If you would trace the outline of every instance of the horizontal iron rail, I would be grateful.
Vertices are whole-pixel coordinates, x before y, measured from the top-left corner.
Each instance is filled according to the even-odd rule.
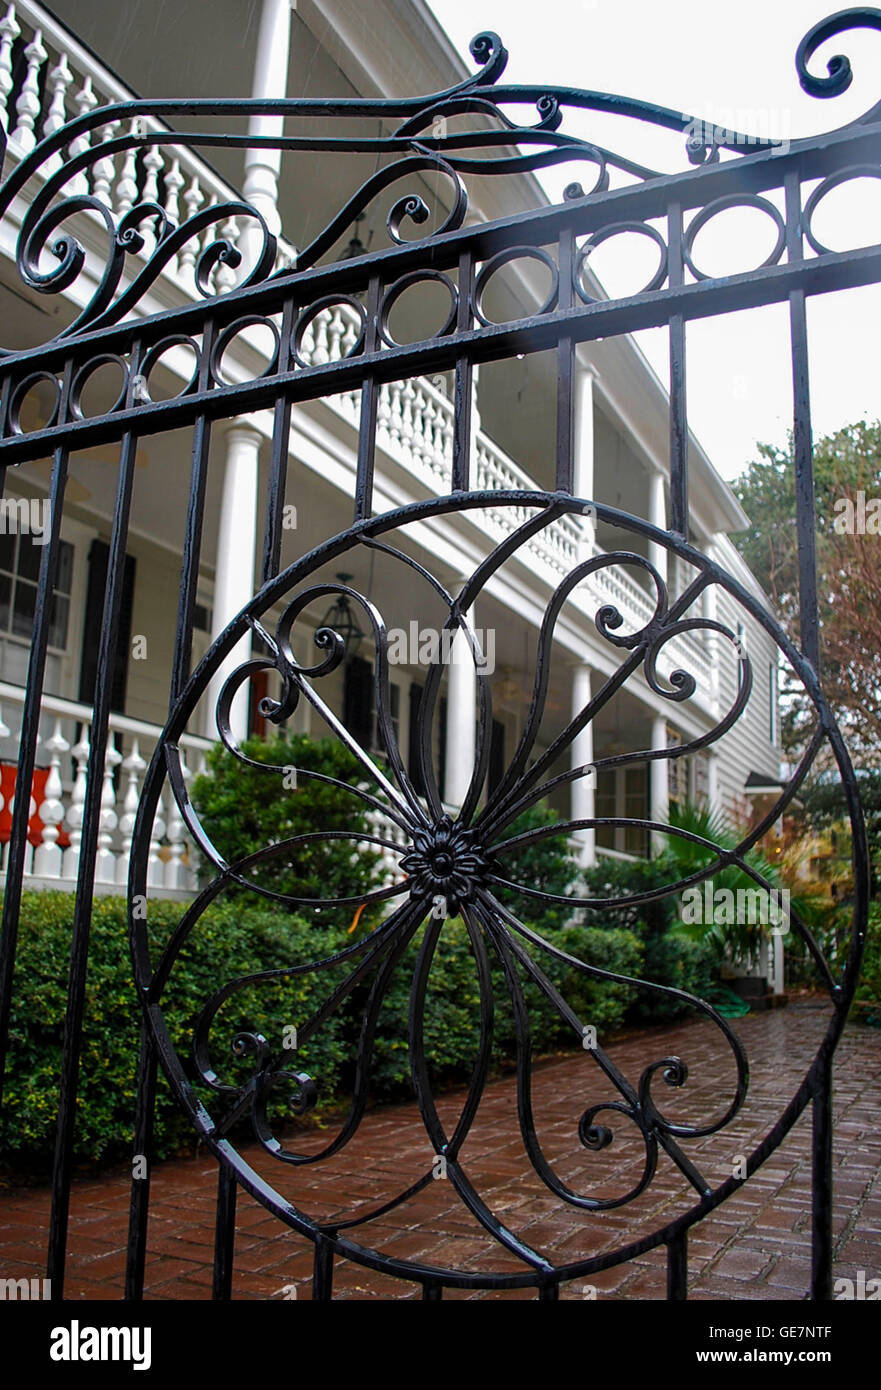
[[[186,394],[164,401],[143,404],[94,418],[77,419],[30,433],[10,435],[0,441],[0,459],[9,466],[45,457],[62,437],[73,451],[116,440],[126,430],[140,437],[191,424],[201,414],[217,419],[272,407],[281,390],[291,402],[310,400],[359,387],[369,372],[380,382],[451,369],[464,354],[474,361],[494,360],[553,348],[564,335],[583,342],[664,325],[677,313],[687,321],[784,301],[797,288],[810,295],[871,284],[881,279],[881,245],[699,282],[496,325],[417,343],[216,387],[207,394]],[[78,367],[118,342],[119,328],[64,344]],[[171,333],[170,315],[161,319],[137,321],[146,349],[154,345],[148,329],[155,329],[157,344]],[[265,287],[237,298],[235,319],[265,293]]]
[[[201,332],[207,310],[216,315],[219,327],[243,313],[276,313],[286,288],[305,306],[325,293],[348,294],[366,290],[369,273],[376,273],[387,285],[412,270],[454,270],[463,251],[470,250],[475,260],[483,260],[517,245],[549,245],[558,241],[563,230],[571,227],[576,236],[588,235],[612,223],[666,218],[670,203],[677,202],[686,212],[735,193],[751,194],[783,188],[787,172],[796,171],[800,180],[821,178],[846,166],[881,160],[881,122],[863,127],[847,127],[804,145],[793,144],[788,151],[761,152],[685,172],[514,215],[503,220],[463,228],[348,260],[269,278],[257,284],[146,318],[133,318],[123,324],[58,340],[16,353],[6,361],[22,367],[35,363],[52,370],[64,363],[73,344],[101,344],[104,350],[124,353],[152,322],[162,322],[173,333]]]

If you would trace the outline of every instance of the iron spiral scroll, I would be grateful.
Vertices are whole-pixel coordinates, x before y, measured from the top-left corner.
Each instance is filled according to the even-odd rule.
[[[733,1027],[707,1001],[649,979],[631,979],[564,952],[529,925],[529,904],[553,902],[577,912],[630,906],[678,893],[732,865],[769,890],[771,886],[746,855],[792,801],[822,748],[832,755],[848,797],[858,867],[865,840],[853,769],[813,670],[760,603],[717,565],[680,539],[628,514],[558,493],[493,491],[432,499],[363,521],[314,549],[265,586],[213,644],[171,714],[146,776],[133,840],[129,894],[131,940],[137,985],[163,1070],[198,1133],[236,1182],[288,1226],[334,1254],[391,1275],[433,1286],[542,1289],[618,1264],[677,1236],[738,1190],[743,1178],[712,1181],[688,1153],[692,1141],[723,1135],[748,1102],[749,1070],[744,1046]],[[262,699],[261,715],[281,725],[304,699],[362,767],[361,785],[339,784],[360,808],[381,813],[399,829],[399,837],[332,830],[323,837],[370,845],[398,858],[401,877],[366,894],[308,900],[279,892],[250,877],[261,865],[292,854],[321,830],[271,845],[230,864],[217,852],[189,796],[177,744],[213,675],[238,642],[250,633],[265,653],[243,663],[226,682],[215,709],[219,736],[235,759],[250,762],[231,734],[230,713],[237,691],[267,670],[276,672],[281,693]],[[642,764],[684,756],[722,741],[751,700],[752,667],[733,630],[703,614],[703,596],[712,586],[726,593],[772,637],[807,692],[816,722],[804,757],[766,815],[733,850],[648,818],[571,820],[513,835],[510,826],[523,810],[605,765]],[[673,1114],[663,1092],[688,1098],[689,1056],[659,1055],[648,1036],[639,1076],[626,1077],[600,1045],[584,1050],[583,1096],[572,1142],[579,1157],[564,1173],[539,1136],[534,1110],[528,985],[540,992],[581,1041],[586,1025],[546,973],[554,960],[605,988],[621,984],[687,1004],[725,1053],[733,1083],[708,1114]],[[474,772],[458,813],[444,807],[430,750],[445,668],[438,658],[428,668],[420,719],[420,791],[398,746],[389,698],[388,628],[378,607],[356,584],[325,578],[329,567],[374,556],[396,566],[446,612],[446,628],[468,647],[476,668],[478,718]],[[650,1189],[662,1162],[677,1168],[695,1194],[671,1223],[637,1232],[612,1251],[561,1258],[531,1242],[473,1181],[463,1151],[475,1123],[490,1070],[494,1017],[500,1001],[513,1014],[516,1035],[517,1127],[525,1172],[587,1223],[634,1201]],[[588,510],[624,537],[621,548],[592,556],[563,575],[546,606],[539,632],[534,684],[517,746],[493,793],[486,795],[492,713],[492,686],[469,613],[504,566],[519,564],[550,523]],[[288,910],[352,908],[366,899],[386,912],[373,928],[331,956],[218,982],[194,1025],[191,1058],[180,1053],[165,1018],[165,1000],[181,950],[197,950],[203,913],[229,889],[247,890]],[[309,1209],[315,1174],[356,1136],[368,1103],[378,1013],[410,945],[418,942],[406,1042],[413,1090],[424,1130],[425,1162],[421,1173],[375,1204],[321,1217]],[[305,1115],[321,1098],[322,1078],[296,1069],[281,1046],[229,1019],[243,990],[305,977],[330,981],[332,971],[345,972],[298,1032],[304,1041],[360,987],[365,994],[349,1109],[328,1140],[297,1148],[276,1121],[277,1096],[288,1097],[287,1115]],[[511,878],[505,862],[521,847],[607,824],[684,837],[715,856],[690,876],[629,897],[555,897]],[[691,699],[699,683],[682,661],[682,638],[690,632],[732,645],[737,671],[732,703],[702,735],[671,749],[638,748],[579,768],[568,765],[572,742],[632,677],[675,706]],[[460,915],[473,955],[480,1015],[479,1041],[465,1100],[455,1123],[442,1121],[423,1030],[434,960],[448,920]],[[433,1181],[439,1156],[453,1191],[509,1264],[495,1269],[440,1268],[404,1258],[370,1243],[370,1223],[414,1202]],[[308,606],[344,594],[356,608],[375,650],[374,693],[382,766],[333,713],[320,686],[343,662],[341,634],[322,626],[313,635],[320,659],[303,666],[294,653],[294,630]],[[160,947],[151,934],[147,873],[153,818],[166,782],[213,876]],[[539,752],[555,630],[568,605],[587,592],[597,632],[615,661],[586,706]],[[855,988],[866,922],[866,884],[858,871],[850,952],[843,972],[836,973],[796,910],[790,916],[832,1005],[831,1020],[815,1059],[776,1122],[746,1158],[746,1176],[755,1172],[791,1128],[814,1094],[817,1073],[837,1041]],[[406,551],[406,526],[491,506],[511,516],[508,534],[454,592]],[[654,607],[649,622],[632,632],[614,604],[592,600],[594,581],[616,566],[641,572]],[[608,1180],[593,1182],[591,1163],[625,1134],[642,1147],[641,1172],[610,1194]],[[674,601],[655,567],[633,548],[634,539],[659,543],[691,566],[695,577]],[[246,1115],[263,1155],[281,1166],[276,1184],[231,1137],[232,1124]],[[260,763],[269,795],[283,796],[283,768]],[[523,910],[514,913],[498,895],[519,892]],[[307,1193],[291,1195],[303,1173],[312,1175]],[[503,1000],[494,998],[493,969],[504,981]],[[247,1077],[220,1059],[227,1048]],[[615,1099],[594,1090],[596,1080],[615,1089]],[[216,1044],[222,1009],[225,1044]]]
[[[593,113],[639,121],[681,137],[687,162],[693,166],[718,165],[721,155],[744,156],[774,153],[784,142],[716,126],[713,121],[637,98],[582,88],[502,82],[509,55],[497,32],[477,33],[469,48],[478,71],[446,90],[405,99],[133,100],[112,102],[75,117],[42,138],[0,185],[0,217],[6,217],[32,179],[40,184],[22,219],[16,245],[16,266],[25,289],[42,296],[64,295],[76,282],[85,302],[75,319],[49,341],[60,342],[132,320],[154,286],[187,246],[191,249],[193,289],[204,300],[223,297],[216,273],[222,267],[238,289],[288,283],[320,264],[357,220],[397,183],[405,185],[384,218],[389,245],[401,247],[462,228],[469,205],[468,179],[522,174],[567,164],[580,176],[565,189],[565,200],[579,201],[608,193],[615,179],[643,185],[665,180],[665,173],[563,127],[569,117]],[[378,169],[356,189],[308,244],[279,256],[278,240],[258,208],[234,194],[187,216],[174,215],[142,181],[133,204],[120,213],[96,195],[99,165],[118,156],[140,159],[161,147],[209,152],[218,146],[338,155],[375,152]],[[851,63],[843,54],[830,58],[825,77],[811,72],[808,64],[825,40],[858,28],[881,29],[881,8],[853,6],[814,24],[797,47],[795,66],[801,88],[818,99],[839,96],[852,82]],[[235,129],[236,120],[268,114],[295,125],[304,118],[318,123],[318,133],[254,134]],[[76,226],[85,213],[101,231],[104,248],[86,275],[89,256]],[[380,122],[380,134],[335,134],[336,123],[357,118]],[[650,224],[641,220],[621,223],[613,231],[633,230],[660,243],[664,279],[664,243]],[[432,212],[423,196],[426,173],[447,190]],[[879,103],[841,129],[855,131],[879,118]],[[247,228],[251,250],[246,262],[229,230]],[[741,202],[776,216],[773,204],[748,194]],[[853,167],[846,177],[877,176],[877,165]],[[191,119],[205,119],[209,130],[188,129]],[[0,361],[16,356],[15,350],[0,344]],[[215,117],[230,123],[222,132],[210,128]]]

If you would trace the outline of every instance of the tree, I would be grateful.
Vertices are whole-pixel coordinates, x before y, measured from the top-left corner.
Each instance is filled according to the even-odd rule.
[[[814,448],[815,519],[823,686],[851,747],[859,756],[873,756],[881,746],[881,540],[881,501],[881,463],[881,424],[862,421],[817,441]],[[791,441],[787,451],[759,443],[758,456],[732,486],[752,522],[751,529],[732,538],[773,602],[787,630],[798,640],[798,540],[796,528],[795,471]],[[809,719],[809,703],[800,689],[785,692],[782,734],[786,748],[795,753],[802,746]]]

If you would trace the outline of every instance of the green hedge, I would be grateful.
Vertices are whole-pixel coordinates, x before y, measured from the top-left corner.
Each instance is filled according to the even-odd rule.
[[[432,1077],[441,1083],[467,1079],[478,1051],[480,1034],[480,1001],[477,971],[468,934],[461,917],[445,922],[433,958],[424,1011],[424,1039]],[[379,1018],[372,1075],[375,1095],[386,1097],[403,1096],[411,1083],[407,1037],[411,985],[424,929],[415,936],[392,979]],[[626,986],[599,982],[534,947],[529,953],[585,1024],[594,1025],[600,1037],[622,1026],[632,994]],[[585,962],[620,974],[639,974],[644,956],[639,940],[629,931],[571,927],[545,933],[547,941]],[[524,980],[522,968],[520,974],[528,1010],[533,1052],[549,1052],[578,1045],[574,1030],[560,1015],[536,983]],[[516,1036],[513,1008],[503,970],[489,950],[494,1003],[493,1062],[497,1068],[515,1062]]]
[[[712,940],[691,940],[677,929],[678,915],[676,899],[674,895],[644,903],[626,904],[616,909],[598,909],[586,913],[598,929],[623,928],[635,934],[643,949],[642,979],[671,987],[705,998],[718,980],[718,953]],[[676,878],[666,857],[648,861],[603,861],[585,873],[587,896],[626,897],[667,886]],[[645,990],[639,990],[631,1002],[627,1017],[633,1022],[660,1023],[674,1021],[690,1011],[686,1003]]]
[[[23,893],[3,1110],[0,1116],[0,1155],[5,1165],[40,1175],[50,1161],[54,1144],[74,898],[72,894],[48,891]],[[141,1015],[132,984],[125,901],[114,897],[96,897],[92,919],[76,1134],[77,1159],[109,1161],[130,1154]],[[210,908],[182,952],[170,982],[167,999],[167,1020],[180,1054],[188,1057],[195,1018],[218,985],[233,977],[329,954],[341,944],[339,932],[310,926],[300,919],[229,904]],[[211,1034],[216,1066],[232,1058],[230,1043],[235,1030],[261,1031],[271,1040],[286,1022],[306,1017],[317,988],[307,976],[263,986],[226,1003]],[[296,1053],[297,1067],[315,1075],[324,1104],[334,1101],[346,1051],[343,1019],[332,1019],[316,1040]],[[155,1144],[160,1157],[193,1145],[193,1131],[163,1081],[159,1085]],[[180,918],[182,905],[158,900],[149,906],[149,924],[162,940]]]
[[[6,1168],[44,1177],[54,1142],[74,896],[56,891],[23,894],[5,1103],[0,1125],[0,1154]],[[132,986],[124,900],[104,897],[94,900],[76,1138],[77,1160],[106,1163],[131,1155],[140,1016]],[[356,939],[343,928],[272,910],[239,896],[208,910],[178,958],[163,1003],[179,1056],[189,1058],[195,1018],[214,991],[231,978],[326,957]],[[444,923],[431,972],[425,1012],[425,1042],[435,1082],[461,1082],[469,1075],[479,1043],[479,989],[469,938],[460,918]],[[254,984],[225,1002],[211,1030],[212,1061],[223,1081],[247,1075],[248,1060],[235,1061],[230,1046],[236,1032],[260,1031],[279,1054],[286,1024],[300,1027],[346,972],[345,966],[333,971]],[[547,939],[572,956],[619,974],[660,978],[646,963],[652,951],[657,967],[670,971],[669,982],[693,989],[696,963],[681,954],[691,943],[677,943],[666,952],[638,916],[625,925],[566,926],[546,931]],[[318,1088],[317,1121],[351,1090],[353,1058],[370,979],[366,980],[314,1037],[289,1054],[290,1069],[308,1071]],[[374,1098],[398,1097],[411,1091],[407,1035],[410,992],[421,930],[394,971],[378,1020],[371,1085]],[[582,1020],[596,1028],[601,1041],[626,1022],[645,1018],[645,993],[592,978],[532,947],[532,956]],[[577,1037],[533,981],[523,978],[534,1053],[577,1047]],[[161,1158],[194,1147],[193,1132],[163,1080],[159,1085],[155,1149]],[[495,1006],[493,1066],[513,1063],[516,1046],[513,1014],[502,970],[491,954]],[[148,909],[151,939],[161,944],[179,920],[183,905],[159,900]]]
[[[856,999],[873,1007],[856,1009],[853,1013],[856,1017],[875,1026],[881,1026],[881,902],[877,899],[870,904],[866,943],[860,977],[860,982],[856,992]]]

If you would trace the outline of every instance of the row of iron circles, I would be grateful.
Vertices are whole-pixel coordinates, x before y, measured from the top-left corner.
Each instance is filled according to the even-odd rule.
[[[451,334],[460,319],[460,292],[453,279],[439,271],[427,269],[406,273],[385,290],[377,316],[378,337],[392,349]],[[69,416],[75,420],[118,411],[129,401],[131,366],[120,354],[103,353],[83,365],[75,375],[70,391]],[[780,210],[767,198],[740,192],[707,203],[690,221],[683,238],[683,262],[698,282],[715,277],[697,264],[694,252],[696,238],[719,215],[733,208],[754,208],[771,219],[776,235],[773,247],[757,269],[779,263],[786,243],[786,225]],[[491,315],[485,301],[497,272],[515,261],[533,261],[547,269],[548,285],[542,302],[533,312],[538,316],[552,311],[559,304],[559,268],[549,252],[540,247],[525,245],[506,248],[485,261],[475,280],[471,308],[475,321],[487,328],[506,321]],[[25,435],[35,428],[52,428],[58,421],[62,392],[58,377],[45,369],[29,375],[14,387],[10,400],[8,432]],[[661,288],[668,274],[668,247],[661,233],[648,223],[628,219],[605,226],[590,235],[578,249],[573,268],[574,289],[586,306],[597,301],[583,281],[588,260],[598,247],[618,236],[635,235],[649,239],[658,249],[658,262],[653,274],[635,294],[646,294]],[[215,386],[232,384],[223,372],[223,359],[233,341],[248,330],[268,332],[271,343],[258,349],[265,365],[255,380],[289,369],[291,364],[283,361],[281,333],[273,318],[252,314],[239,317],[222,331],[211,349],[209,371]],[[290,350],[291,363],[305,370],[317,364],[303,353],[306,335],[321,314],[344,305],[356,317],[357,331],[340,357],[353,357],[363,351],[367,333],[367,311],[358,296],[331,293],[303,308],[293,326]],[[408,292],[422,284],[442,285],[448,300],[432,333],[407,341],[392,332],[391,313]],[[134,405],[156,399],[150,389],[150,376],[165,354],[187,352],[193,360],[189,376],[172,398],[195,392],[199,388],[201,351],[194,339],[182,333],[165,337],[148,351],[134,380],[131,400]],[[811,193],[802,212],[802,231],[816,255],[833,253],[813,231],[813,218],[820,204],[834,189],[859,178],[881,179],[881,167],[866,164],[849,166],[826,177]],[[87,389],[100,372],[106,394],[110,368],[118,372],[119,384],[113,401],[93,411],[86,404]],[[29,413],[38,423],[28,423]]]
[[[200,370],[200,347],[194,339],[184,334],[175,334],[162,339],[146,353],[136,373],[132,373],[132,363],[121,355],[109,352],[99,354],[85,362],[75,373],[71,382],[67,413],[69,420],[84,420],[112,414],[126,407],[187,395],[198,389]],[[59,423],[62,389],[60,379],[46,369],[25,376],[14,388],[10,397],[7,433],[24,435],[39,429],[50,429]],[[189,378],[178,366],[177,375],[185,375],[184,385],[174,394],[155,394],[151,390],[151,376],[162,359],[171,352],[187,352],[192,362]]]
[[[486,301],[491,283],[502,268],[516,261],[534,261],[548,271],[548,284],[542,301],[532,312],[537,316],[551,312],[559,302],[559,268],[550,253],[542,247],[524,245],[506,248],[485,262],[476,277],[471,305],[474,318],[484,327],[494,327],[505,320],[489,313]],[[657,247],[658,263],[647,281],[631,294],[638,295],[652,292],[663,286],[668,274],[668,246],[662,234],[650,224],[636,220],[623,220],[604,227],[591,234],[578,250],[573,268],[574,287],[581,301],[588,305],[596,302],[596,296],[590,293],[585,283],[584,274],[589,259],[599,246],[619,236],[635,235],[645,237]],[[695,262],[694,244],[697,237],[714,217],[736,207],[754,208],[771,217],[776,233],[775,245],[761,264],[761,268],[778,263],[785,247],[786,235],[784,219],[772,202],[757,195],[735,194],[718,199],[704,207],[692,220],[683,239],[684,263],[697,281],[714,278]],[[458,318],[459,292],[449,277],[436,271],[414,271],[402,277],[386,291],[379,317],[379,333],[385,343],[393,347],[402,345],[389,331],[389,316],[392,308],[404,292],[417,283],[431,280],[442,283],[449,294],[449,310],[444,321],[430,336],[441,337],[451,332]]]
[[[754,208],[765,214],[771,219],[776,231],[776,240],[770,252],[758,266],[743,268],[750,270],[761,269],[779,263],[786,243],[786,228],[783,216],[777,207],[769,200],[758,195],[742,193],[735,193],[715,199],[702,208],[690,222],[683,238],[683,261],[697,281],[718,278],[718,272],[712,273],[701,270],[695,262],[693,254],[695,241],[700,232],[717,216],[732,208]]]

